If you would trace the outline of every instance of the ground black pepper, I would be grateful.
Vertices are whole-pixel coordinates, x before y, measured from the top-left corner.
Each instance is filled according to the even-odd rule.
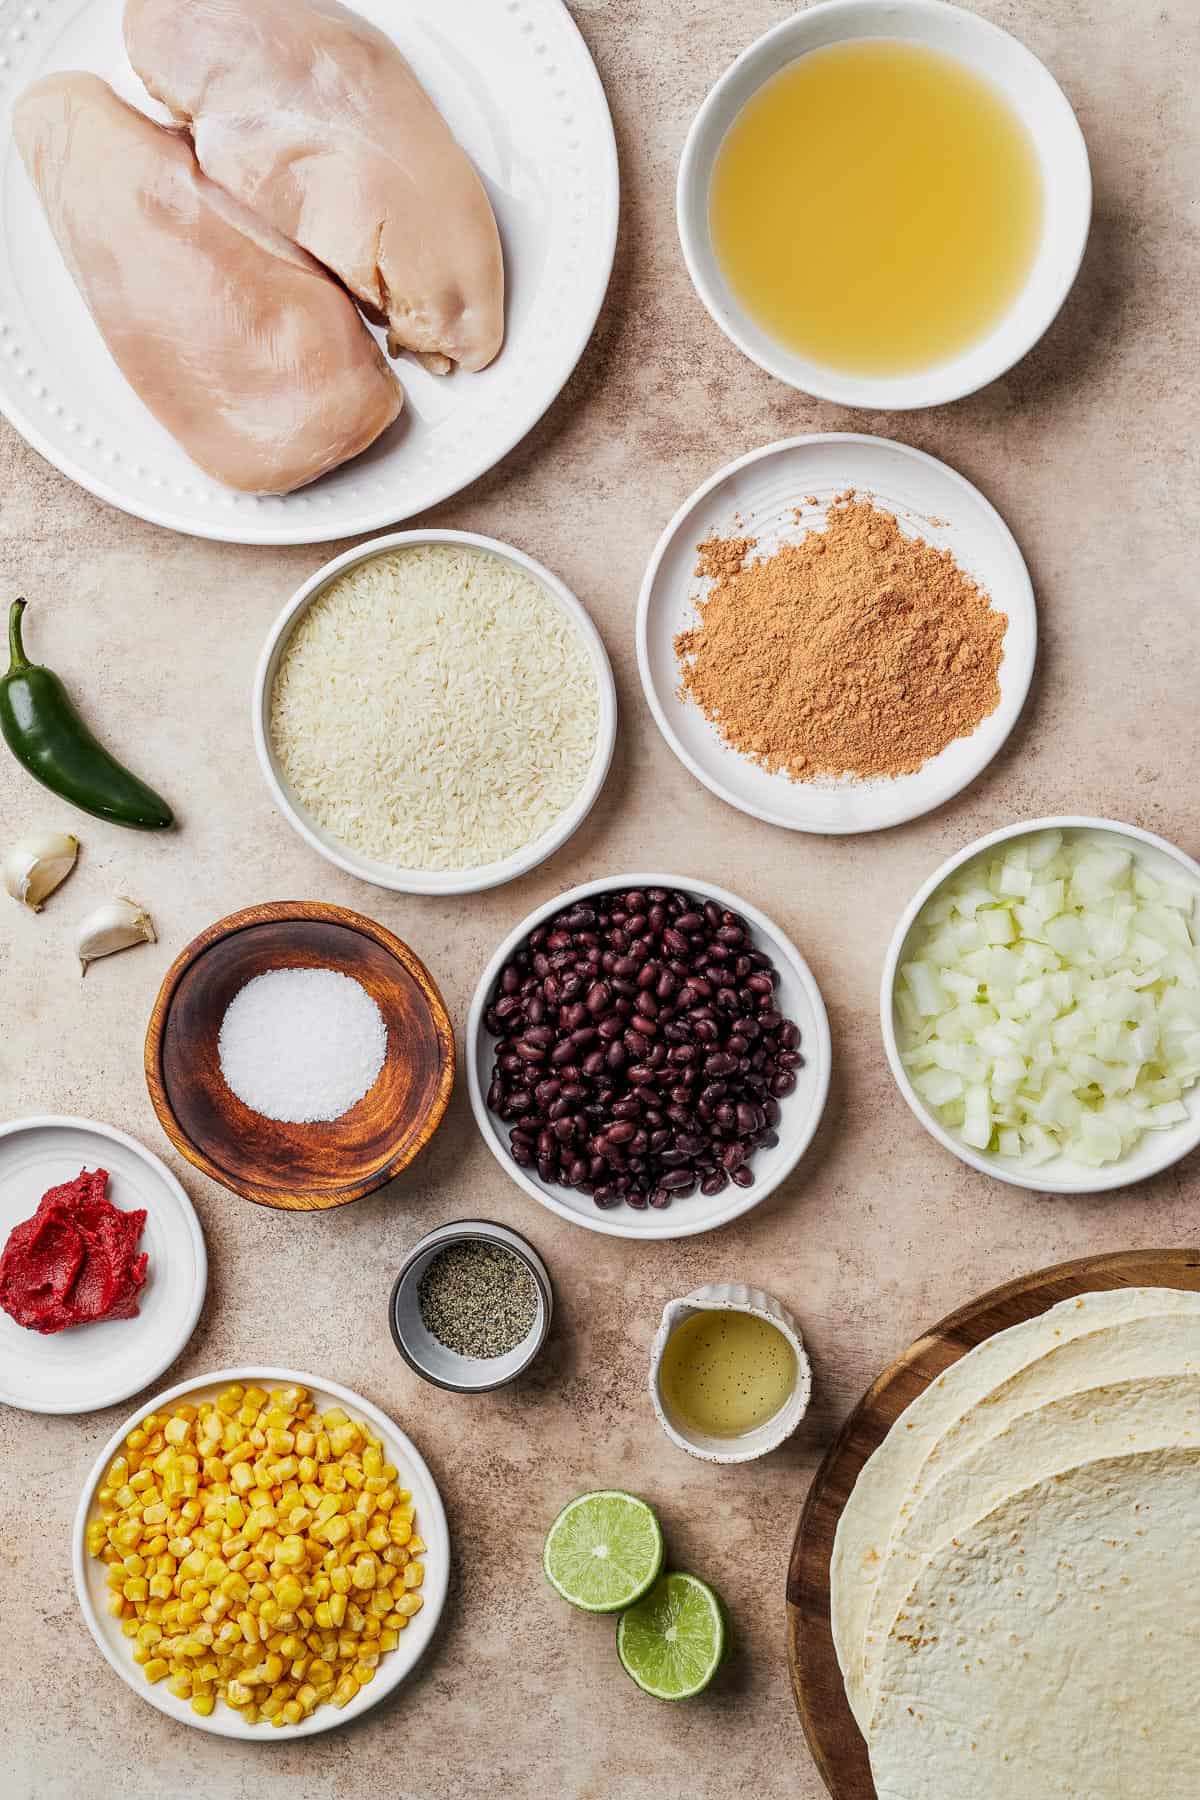
[[[464,1356],[489,1359],[505,1355],[525,1339],[533,1327],[537,1313],[537,1291],[533,1279],[518,1257],[502,1246],[473,1240],[447,1246],[434,1257],[420,1278],[417,1299],[425,1326],[446,1348]]]

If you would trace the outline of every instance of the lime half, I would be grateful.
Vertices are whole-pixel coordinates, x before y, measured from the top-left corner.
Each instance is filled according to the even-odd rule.
[[[648,1594],[622,1614],[617,1627],[617,1650],[625,1670],[642,1690],[663,1700],[679,1700],[698,1694],[708,1686],[724,1658],[727,1640],[724,1610],[718,1597],[708,1585],[692,1575],[675,1572],[662,1577]]]
[[[566,1506],[549,1529],[542,1563],[550,1583],[564,1599],[584,1610],[598,1613],[617,1612],[646,1595],[660,1574],[664,1553],[662,1532],[653,1510],[644,1502],[622,1491],[600,1491],[582,1495]]]

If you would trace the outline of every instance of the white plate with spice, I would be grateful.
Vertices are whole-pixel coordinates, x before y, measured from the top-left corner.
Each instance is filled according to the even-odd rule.
[[[180,1355],[190,1338],[205,1298],[208,1259],[200,1224],[185,1191],[167,1167],[134,1139],[111,1127],[73,1117],[30,1117],[0,1125],[0,1247],[17,1224],[34,1216],[46,1190],[74,1180],[83,1169],[108,1171],[107,1198],[118,1211],[145,1210],[147,1217],[136,1251],[148,1254],[145,1283],[139,1291],[137,1316],[70,1326],[49,1336],[21,1326],[0,1309],[0,1403],[35,1412],[76,1415],[114,1405],[152,1383]]]
[[[432,375],[409,356],[395,363],[407,399],[401,417],[367,452],[309,486],[282,498],[239,494],[204,475],[143,406],[117,369],[62,261],[8,130],[0,163],[0,409],[33,448],[98,498],[158,525],[222,541],[271,544],[312,543],[355,536],[425,511],[491,469],[530,429],[561,391],[591,334],[606,292],[615,248],[619,199],[617,155],[608,104],[586,45],[562,0],[410,0],[401,10],[387,0],[351,0],[352,9],[394,38],[481,173],[497,216],[506,262],[506,343],[493,365],[479,374]],[[1,10],[0,117],[4,122],[23,87],[46,74],[65,69],[93,70],[142,110],[164,119],[131,70],[122,45],[122,0],[91,0],[69,7],[22,5],[13,0]]]
[[[650,560],[638,604],[637,649],[643,688],[657,723],[672,750],[696,778],[727,803],[768,823],[819,834],[850,834],[895,826],[936,809],[975,779],[999,751],[1016,723],[1030,686],[1036,657],[1037,625],[1033,589],[1021,552],[1003,519],[977,489],[945,464],[911,447],[872,436],[833,433],[791,439],[759,449],[719,470],[688,499],[668,526]],[[704,599],[715,583],[697,573],[701,543],[751,539],[745,559],[764,558],[826,526],[833,501],[850,493],[895,517],[901,534],[945,553],[1007,619],[997,677],[1000,703],[967,736],[957,737],[912,773],[866,779],[821,777],[801,781],[768,770],[727,743],[697,703],[680,695],[682,667],[675,640],[698,624],[697,599]],[[890,688],[924,672],[902,649],[903,634],[881,638],[894,657],[886,673]],[[765,642],[765,616],[747,616],[741,643]],[[783,678],[780,657],[774,650],[764,659],[763,685]],[[925,674],[925,694],[940,705],[942,679]],[[942,631],[954,631],[954,613],[942,606]],[[882,559],[878,579],[886,585],[889,571]],[[929,727],[915,707],[922,733]]]
[[[175,1721],[216,1735],[258,1743],[285,1743],[334,1728],[361,1716],[395,1689],[423,1656],[437,1630],[448,1587],[450,1548],[448,1527],[436,1480],[414,1444],[385,1413],[348,1387],[289,1369],[254,1366],[224,1369],[194,1377],[162,1393],[125,1421],[104,1446],[83,1487],[72,1532],[72,1567],[78,1599],[89,1630],[108,1664],[138,1696]],[[194,1405],[216,1397],[233,1383],[263,1387],[304,1386],[320,1412],[339,1406],[355,1422],[366,1423],[382,1443],[388,1460],[396,1466],[400,1485],[412,1494],[416,1528],[426,1544],[422,1606],[399,1636],[397,1647],[382,1654],[374,1678],[341,1708],[322,1703],[299,1724],[275,1729],[266,1718],[252,1724],[219,1699],[207,1717],[192,1711],[190,1700],[172,1693],[167,1679],[149,1683],[132,1657],[133,1645],[122,1633],[121,1622],[109,1614],[106,1563],[88,1553],[85,1531],[90,1520],[100,1516],[96,1496],[110,1461],[121,1450],[126,1437],[149,1412],[162,1412],[181,1401]]]

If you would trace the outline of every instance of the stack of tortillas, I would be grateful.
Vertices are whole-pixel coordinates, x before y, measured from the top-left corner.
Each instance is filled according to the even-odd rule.
[[[852,1710],[868,1742],[878,1800],[1176,1800],[1200,1796],[1200,1719],[1194,1701],[1200,1656],[1200,1294],[1146,1287],[1085,1294],[990,1338],[956,1362],[907,1408],[864,1468],[841,1516],[833,1553],[831,1600],[834,1639]]]

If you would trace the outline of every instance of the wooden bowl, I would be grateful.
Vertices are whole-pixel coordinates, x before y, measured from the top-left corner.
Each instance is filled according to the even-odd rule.
[[[337,906],[313,902],[281,902],[251,907],[216,922],[195,938],[169,968],[152,1010],[145,1043],[145,1070],[150,1096],[161,1125],[180,1155],[226,1188],[256,1203],[286,1210],[322,1210],[351,1202],[381,1187],[416,1158],[432,1137],[444,1115],[454,1081],[455,1055],[452,1028],[441,996],[429,973],[408,946],[373,920]],[[357,980],[378,1004],[388,1031],[388,1049],[383,1069],[369,1092],[337,1120],[314,1123],[280,1123],[254,1112],[233,1094],[221,1073],[217,1038],[228,1004],[249,980],[271,969],[331,968]]]
[[[850,1710],[834,1648],[830,1617],[830,1564],[838,1521],[861,1469],[906,1407],[953,1363],[989,1336],[1044,1312],[1065,1299],[1097,1290],[1145,1286],[1200,1291],[1200,1250],[1189,1248],[1096,1254],[1037,1271],[997,1288],[948,1315],[893,1362],[874,1382],[830,1448],[809,1490],[793,1547],[787,1583],[787,1653],[794,1698],[813,1759],[834,1800],[876,1800],[867,1747]]]

